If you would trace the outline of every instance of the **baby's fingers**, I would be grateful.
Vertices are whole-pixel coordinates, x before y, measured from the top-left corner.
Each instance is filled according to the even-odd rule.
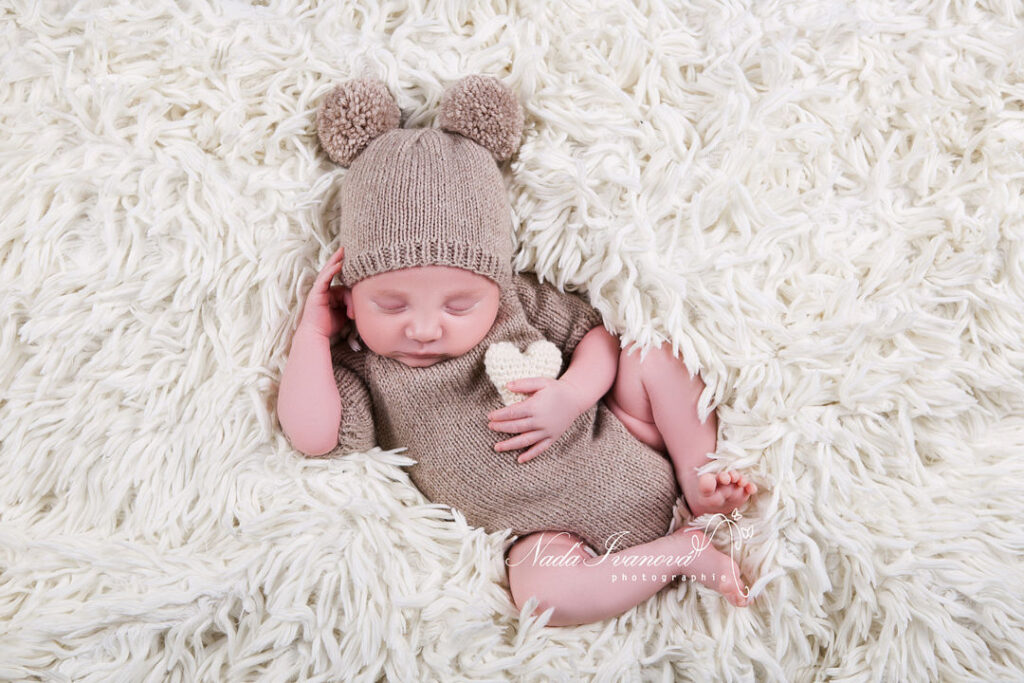
[[[531,431],[510,439],[497,443],[494,447],[496,451],[502,451],[513,450],[530,446],[537,442],[545,436],[542,431]]]
[[[548,437],[539,442],[529,450],[518,458],[517,462],[521,464],[527,462],[537,456],[544,452],[553,441],[550,437]]]
[[[487,416],[489,420],[496,422],[531,417],[532,413],[528,404],[528,400],[522,400],[505,407],[491,411]]]
[[[330,301],[333,306],[342,306],[344,302],[344,292],[346,288],[341,285],[334,285],[329,288]]]
[[[535,392],[545,387],[554,381],[551,377],[529,377],[515,380],[506,383],[506,388],[514,392],[526,394]]]
[[[531,419],[520,419],[518,420],[494,421],[493,420],[488,423],[488,427],[495,431],[510,433],[520,433],[533,428],[534,425]]]
[[[344,247],[342,247],[332,255],[328,261],[318,273],[317,282],[322,288],[326,287],[337,273],[341,271],[343,260]]]

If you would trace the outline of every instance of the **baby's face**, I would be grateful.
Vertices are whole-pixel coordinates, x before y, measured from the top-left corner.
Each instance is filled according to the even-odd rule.
[[[360,280],[343,293],[348,317],[354,321],[360,336],[368,348],[378,354],[395,359],[411,367],[426,367],[445,359],[459,356],[476,346],[490,330],[499,309],[500,289],[495,282],[486,277],[465,269],[446,266],[423,266],[385,272]]]

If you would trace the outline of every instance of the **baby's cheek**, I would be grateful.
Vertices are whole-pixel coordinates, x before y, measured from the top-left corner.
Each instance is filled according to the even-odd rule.
[[[378,316],[370,316],[361,317],[356,324],[357,330],[362,338],[369,346],[375,350],[391,343],[395,340],[397,333],[393,322],[380,320]]]
[[[361,330],[365,329],[368,333],[373,334],[375,333],[380,334],[385,333],[392,326],[388,320],[377,314],[365,312],[357,318],[357,325]]]
[[[490,330],[493,321],[490,317],[478,316],[471,320],[461,329],[462,341],[471,345],[478,343],[485,337]]]

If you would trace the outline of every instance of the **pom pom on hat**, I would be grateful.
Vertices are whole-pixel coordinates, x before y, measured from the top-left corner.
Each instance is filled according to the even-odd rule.
[[[370,142],[387,131],[399,127],[400,111],[393,97],[381,81],[367,79],[347,81],[329,93],[318,110],[317,129],[321,145],[334,162],[347,168]]]
[[[397,128],[401,114],[384,85],[377,81],[349,81],[328,95],[318,111],[318,131],[322,145],[334,161],[350,169],[341,178],[334,211],[339,236],[346,249],[341,278],[346,287],[377,274],[410,267],[443,265],[465,269],[491,279],[503,289],[512,286],[512,263],[515,245],[511,206],[501,170],[496,162],[510,157],[520,145],[523,113],[512,91],[493,78],[472,76],[462,79],[444,93],[438,119],[447,128]]]
[[[439,120],[442,129],[462,135],[488,149],[497,161],[508,160],[519,147],[523,124],[523,111],[514,93],[496,78],[477,75],[463,77],[446,91],[442,99]]]

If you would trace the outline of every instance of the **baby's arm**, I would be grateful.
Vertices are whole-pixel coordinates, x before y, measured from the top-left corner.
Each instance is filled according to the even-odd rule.
[[[293,447],[307,455],[313,456],[322,455],[330,451],[337,445],[342,408],[339,394],[334,378],[329,339],[318,331],[300,324],[294,336],[279,390],[278,413],[282,428]]]
[[[507,387],[515,392],[532,394],[528,399],[488,413],[489,426],[492,430],[519,435],[495,444],[496,451],[530,448],[516,459],[520,463],[527,462],[541,453],[552,443],[559,438],[576,418],[591,407],[611,388],[617,374],[619,353],[617,338],[599,326],[587,332],[575,347],[568,369],[556,380],[547,377],[527,378],[508,382]]]
[[[344,251],[342,246],[332,256],[319,273],[305,303],[300,322],[294,336],[279,390],[278,413],[282,428],[293,447],[307,455],[324,455],[337,446],[342,410],[340,394],[334,376],[329,340],[341,331],[345,319],[340,304],[340,286],[332,287],[330,283],[342,266]]]
[[[619,354],[619,343],[617,337],[608,332],[603,326],[597,326],[587,332],[575,348],[567,370],[559,379],[574,387],[578,393],[582,413],[593,405],[611,389],[617,373]]]

